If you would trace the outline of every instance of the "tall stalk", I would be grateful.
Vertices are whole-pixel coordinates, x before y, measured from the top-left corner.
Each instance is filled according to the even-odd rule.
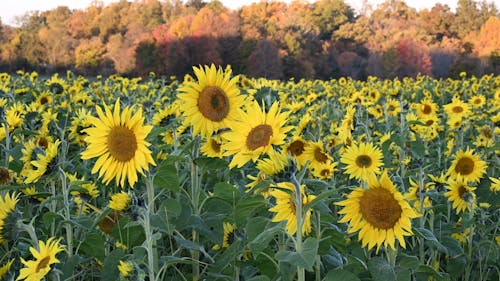
[[[194,161],[199,155],[199,144],[197,138],[194,143],[192,154],[191,169],[191,202],[193,209],[194,215],[197,216],[200,214],[199,206],[200,188],[201,190],[200,181],[199,169]],[[194,261],[193,266],[193,281],[198,281],[200,277],[199,256],[199,250],[191,250],[191,255]],[[194,244],[198,244],[199,236],[198,232],[194,228],[192,231],[192,240]]]

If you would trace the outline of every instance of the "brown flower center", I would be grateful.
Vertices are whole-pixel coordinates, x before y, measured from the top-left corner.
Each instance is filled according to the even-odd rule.
[[[426,123],[427,126],[430,126],[434,124],[434,120],[430,119],[431,120],[427,120]]]
[[[47,256],[45,257],[41,260],[40,261],[37,266],[35,272],[37,273],[41,270],[47,267],[49,263],[50,259],[50,258],[51,257]]]
[[[423,107],[422,111],[424,114],[428,114],[432,113],[432,107],[430,105],[426,104],[425,104],[421,107]]]
[[[462,175],[468,175],[472,173],[474,169],[474,161],[471,159],[467,157],[465,157],[460,159],[459,159],[455,167],[455,172]]]
[[[374,227],[381,229],[392,229],[401,217],[402,209],[397,200],[396,200],[391,192],[383,188],[373,188],[365,191],[359,202],[360,206],[360,210],[364,219]]]
[[[459,106],[454,106],[452,109],[453,112],[456,113],[462,113],[464,111],[463,107]]]
[[[366,168],[370,167],[372,163],[372,158],[367,155],[361,155],[357,157],[355,161],[357,166],[359,167]]]
[[[460,186],[458,189],[458,190],[459,195],[462,199],[465,193],[466,194],[468,192],[466,188],[464,186]]]
[[[296,140],[291,143],[290,144],[287,149],[289,153],[293,156],[301,156],[305,149],[305,144],[303,141],[299,140]]]
[[[320,147],[316,147],[314,151],[314,156],[315,160],[321,163],[326,163],[328,159],[328,158],[327,154],[324,153]]]
[[[42,137],[38,139],[38,146],[42,147],[45,151],[48,147],[48,143],[49,145],[47,138],[43,137]]]
[[[137,149],[137,141],[134,132],[130,129],[124,126],[115,126],[110,130],[108,137],[108,148],[113,158],[120,162],[126,162],[133,158]]]
[[[48,98],[46,97],[42,97],[40,100],[40,104],[43,105],[47,103],[48,103]]]
[[[118,211],[112,210],[109,214],[102,219],[98,224],[102,231],[109,234],[112,230],[118,220],[122,217],[120,213]]]
[[[215,140],[213,139],[211,139],[210,142],[211,147],[215,152],[219,153],[221,148],[221,144]]]
[[[253,128],[249,133],[246,139],[246,145],[248,149],[253,151],[254,150],[260,147],[268,145],[270,141],[270,137],[272,136],[273,132],[272,127],[269,125],[265,124],[261,124]]]
[[[11,180],[11,176],[8,170],[9,169],[3,168],[5,167],[0,167],[0,185],[3,185],[9,183]]]
[[[219,122],[223,120],[227,116],[229,112],[229,100],[226,94],[223,90],[218,87],[214,86],[206,86],[200,93],[198,100],[198,107],[203,116],[210,120],[215,122]]]

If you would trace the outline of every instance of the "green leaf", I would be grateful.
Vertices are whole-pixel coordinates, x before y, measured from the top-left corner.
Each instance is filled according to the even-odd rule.
[[[109,280],[114,281],[119,279],[119,272],[118,267],[119,261],[123,258],[125,254],[123,250],[121,249],[115,249],[108,255],[104,261],[101,280]]]
[[[104,246],[104,240],[102,236],[96,233],[89,233],[81,245],[80,248],[81,251],[88,255],[96,258],[101,261],[103,261],[105,257]]]
[[[220,198],[225,201],[230,202],[234,202],[238,201],[241,196],[241,195],[238,189],[232,184],[224,182],[221,182],[214,185],[214,196]]]
[[[328,272],[329,273],[325,276],[324,281],[358,281],[360,280],[356,275],[349,271],[345,269],[336,269]]]
[[[434,280],[439,281],[446,281],[450,280],[450,278],[448,274],[444,273],[440,273],[435,270],[431,267],[426,265],[420,265],[415,274],[417,278],[417,280],[419,280],[423,279],[428,280],[429,277],[433,277]]]
[[[78,255],[74,255],[65,260],[63,263],[61,270],[63,274],[61,280],[70,280],[75,277],[75,273],[74,270],[76,266],[84,262],[81,259]]]
[[[199,157],[194,160],[194,163],[202,169],[206,171],[207,170],[214,170],[223,169],[228,167],[228,163],[226,160],[218,158],[206,157]]]
[[[258,196],[248,197],[240,201],[236,204],[235,213],[235,222],[237,225],[241,225],[245,224],[246,220],[254,214],[258,210],[266,207],[266,202],[261,195],[256,195]]]
[[[412,273],[410,269],[406,268],[406,269],[399,270],[397,273],[397,281],[404,281],[411,280]]]
[[[158,188],[164,188],[170,190],[174,192],[179,192],[180,190],[178,174],[177,169],[174,164],[169,163],[168,161],[163,161],[159,166],[153,180],[153,185]]]
[[[441,244],[430,230],[423,228],[413,228],[413,230],[418,237],[424,238],[426,243],[432,246],[443,253],[448,254],[448,249]]]
[[[398,255],[398,260],[397,265],[402,268],[405,269],[410,269],[415,270],[419,267],[420,263],[420,262],[417,257],[413,256],[406,255],[406,254],[401,253],[399,254]]]
[[[138,224],[133,224],[136,222],[132,222],[130,218],[126,217],[119,219],[110,234],[113,237],[119,242],[127,246],[129,249],[137,246],[141,245],[145,238],[144,230],[142,226]]]
[[[296,266],[304,268],[308,271],[313,271],[313,266],[315,262],[315,258],[317,253],[319,242],[317,239],[310,237],[305,240],[303,244],[303,248],[301,252],[279,251],[275,256],[276,259],[281,262],[286,262]]]
[[[43,220],[44,224],[47,229],[50,228],[53,223],[57,224],[56,225],[64,219],[60,214],[53,212],[48,212],[43,215]]]
[[[386,259],[379,257],[374,257],[368,261],[368,269],[374,281],[395,281],[396,279],[396,274],[394,270],[389,264]]]
[[[304,211],[306,211],[311,208],[312,208],[319,203],[323,201],[324,201],[324,199],[329,197],[337,193],[337,190],[333,189],[329,189],[331,190],[326,190],[321,193],[315,198],[304,206]]]
[[[211,263],[215,262],[214,261],[212,257],[208,254],[203,246],[193,242],[189,240],[187,240],[178,236],[174,236],[174,239],[179,247],[182,247],[186,249],[199,251],[200,252],[206,257],[210,260]]]
[[[269,277],[265,276],[255,276],[257,277],[253,277],[249,279],[247,280],[249,281],[269,281],[270,279]]]
[[[284,229],[285,222],[279,222],[281,223],[275,225],[272,227],[266,229],[251,241],[250,241],[248,245],[253,255],[258,255],[263,249],[267,248],[267,247],[269,243],[274,237],[277,233],[282,232]]]

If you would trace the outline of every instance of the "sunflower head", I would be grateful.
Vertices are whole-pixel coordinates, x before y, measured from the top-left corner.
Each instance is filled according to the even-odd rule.
[[[180,93],[178,96],[182,103],[181,107],[186,123],[192,125],[193,129],[193,135],[200,133],[205,137],[209,137],[217,130],[227,127],[227,122],[238,118],[239,113],[244,101],[244,97],[240,93],[239,89],[237,85],[238,77],[231,78],[232,72],[230,68],[226,68],[223,72],[222,68],[217,69],[213,64],[211,66],[197,67],[193,67],[196,76],[198,81],[194,81],[189,79],[185,79],[184,83],[179,89]]]
[[[454,179],[463,179],[467,181],[475,182],[479,181],[482,177],[486,170],[487,165],[485,161],[481,160],[479,156],[473,153],[472,149],[468,149],[465,151],[461,150],[457,152],[456,156],[449,169],[447,174]]]
[[[379,168],[382,166],[382,160],[383,156],[382,151],[371,143],[361,143],[358,145],[354,144],[348,147],[342,155],[340,161],[347,166],[345,168],[350,178],[355,178],[367,181],[371,180],[374,176],[380,172]]]
[[[402,194],[398,192],[385,171],[379,179],[373,179],[368,182],[369,189],[356,188],[349,194],[347,199],[334,204],[344,207],[338,213],[345,215],[339,222],[349,222],[348,233],[353,233],[359,231],[358,235],[359,239],[362,243],[362,247],[368,246],[368,250],[377,245],[377,250],[383,245],[387,247],[395,248],[395,239],[399,240],[400,245],[404,248],[406,247],[404,236],[408,236],[412,235],[411,224],[411,219],[419,216],[413,209],[404,199]]]

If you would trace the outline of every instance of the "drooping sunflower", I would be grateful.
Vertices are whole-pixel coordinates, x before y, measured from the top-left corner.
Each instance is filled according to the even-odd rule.
[[[222,148],[221,150],[222,141],[221,137],[218,135],[214,135],[216,136],[209,137],[200,148],[200,152],[201,151],[203,155],[210,157],[222,158]]]
[[[61,238],[56,240],[54,237],[48,239],[46,243],[43,241],[39,241],[38,250],[32,247],[29,249],[35,259],[36,260],[29,260],[27,261],[21,258],[21,262],[26,266],[20,270],[20,274],[16,280],[21,280],[25,279],[28,281],[42,280],[44,276],[48,274],[51,269],[51,265],[60,262],[55,256],[64,249],[64,246],[59,245]]]
[[[456,156],[449,169],[447,173],[451,178],[456,179],[463,179],[472,182],[476,182],[480,180],[483,175],[486,171],[487,165],[485,161],[481,160],[479,156],[473,153],[473,150],[469,149],[465,151],[461,150],[457,152]]]
[[[127,106],[120,112],[120,101],[117,99],[112,113],[108,106],[104,104],[104,112],[100,107],[96,107],[98,118],[92,116],[87,118],[95,125],[83,131],[89,135],[84,139],[88,144],[87,149],[81,153],[81,158],[85,160],[98,157],[98,158],[91,172],[96,174],[99,170],[99,177],[103,177],[103,183],[108,184],[114,177],[117,184],[124,188],[126,178],[132,188],[138,180],[137,172],[142,174],[149,169],[149,164],[156,165],[148,148],[151,145],[145,140],[152,127],[143,125],[144,119],[141,108],[133,115],[133,108]]]
[[[223,237],[223,242],[222,247],[225,248],[229,247],[234,242],[236,233],[235,234],[236,229],[236,225],[232,223],[226,222],[224,222],[223,225],[224,234]]]
[[[191,124],[193,128],[192,135],[200,134],[205,137],[210,137],[213,133],[220,129],[228,127],[228,121],[237,119],[245,98],[241,95],[237,85],[238,77],[231,78],[232,71],[227,68],[224,72],[221,68],[217,69],[213,64],[211,66],[197,67],[193,67],[193,69],[198,81],[185,81],[183,85],[177,89],[181,92],[178,96],[182,103],[181,108],[186,123]]]
[[[269,176],[271,176],[283,171],[288,164],[288,156],[286,153],[274,151],[275,150],[271,150],[268,154],[270,158],[260,159],[257,161],[256,168],[260,171]]]
[[[122,192],[114,194],[111,199],[109,203],[109,207],[114,210],[117,211],[123,211],[129,204],[131,200],[131,198],[129,194],[125,192],[122,191]]]
[[[8,193],[2,198],[0,195],[0,243],[1,245],[4,241],[4,234],[3,230],[6,223],[6,220],[9,215],[14,209],[19,199],[18,198],[18,194],[15,194],[11,195]]]
[[[297,223],[295,197],[295,186],[289,182],[282,182],[277,184],[278,187],[282,189],[286,189],[291,191],[291,193],[275,188],[270,191],[270,195],[276,198],[276,205],[268,210],[275,213],[277,213],[272,220],[274,222],[287,221],[285,229],[290,235],[294,235],[297,231],[298,227]],[[312,213],[311,208],[304,212],[304,208],[302,216],[303,221],[302,228],[302,233],[307,234],[311,232],[311,222],[310,217]],[[313,195],[306,195],[304,185],[300,186],[303,206],[315,199],[317,197]]]
[[[85,141],[84,140],[86,136],[86,135],[83,131],[86,129],[91,127],[92,125],[88,118],[92,116],[90,112],[83,108],[76,112],[76,116],[72,118],[69,136],[69,138],[72,142],[73,143],[81,146],[85,145]]]
[[[373,177],[381,171],[379,169],[383,164],[382,160],[383,156],[382,151],[371,143],[360,143],[359,145],[353,144],[345,150],[340,159],[341,163],[345,164],[346,173],[348,173],[350,178],[355,178],[366,181],[370,180]]]
[[[402,194],[398,191],[385,171],[381,176],[379,180],[369,180],[369,189],[357,188],[353,189],[346,200],[334,204],[343,207],[338,213],[345,215],[339,222],[343,223],[347,222],[349,225],[347,232],[352,233],[359,231],[358,238],[362,243],[362,247],[368,246],[368,250],[377,245],[377,252],[382,245],[395,249],[395,242],[397,239],[403,248],[407,247],[403,236],[410,236],[413,234],[411,228],[411,219],[419,216],[411,206],[404,199]]]
[[[267,113],[260,107],[258,103],[254,101],[247,106],[247,113],[242,113],[239,120],[230,123],[231,131],[221,135],[227,141],[222,144],[223,154],[225,156],[235,155],[229,165],[230,168],[237,167],[241,167],[251,160],[254,162],[262,155],[268,153],[274,149],[273,145],[279,146],[284,144],[287,132],[293,128],[289,126],[285,126],[289,112],[280,112],[278,101],[272,105]]]
[[[476,196],[474,192],[476,188],[467,185],[466,181],[459,179],[460,180],[449,179],[447,187],[445,188],[449,190],[444,194],[452,204],[453,209],[455,209],[458,214],[466,210],[471,210],[476,204]]]
[[[28,170],[27,169],[25,183],[34,183],[38,181],[41,177],[45,175],[49,175],[54,172],[57,164],[57,160],[58,148],[60,144],[60,140],[56,140],[55,142],[49,143],[46,150],[41,152],[37,154],[36,160],[32,160],[31,163],[32,168]]]

